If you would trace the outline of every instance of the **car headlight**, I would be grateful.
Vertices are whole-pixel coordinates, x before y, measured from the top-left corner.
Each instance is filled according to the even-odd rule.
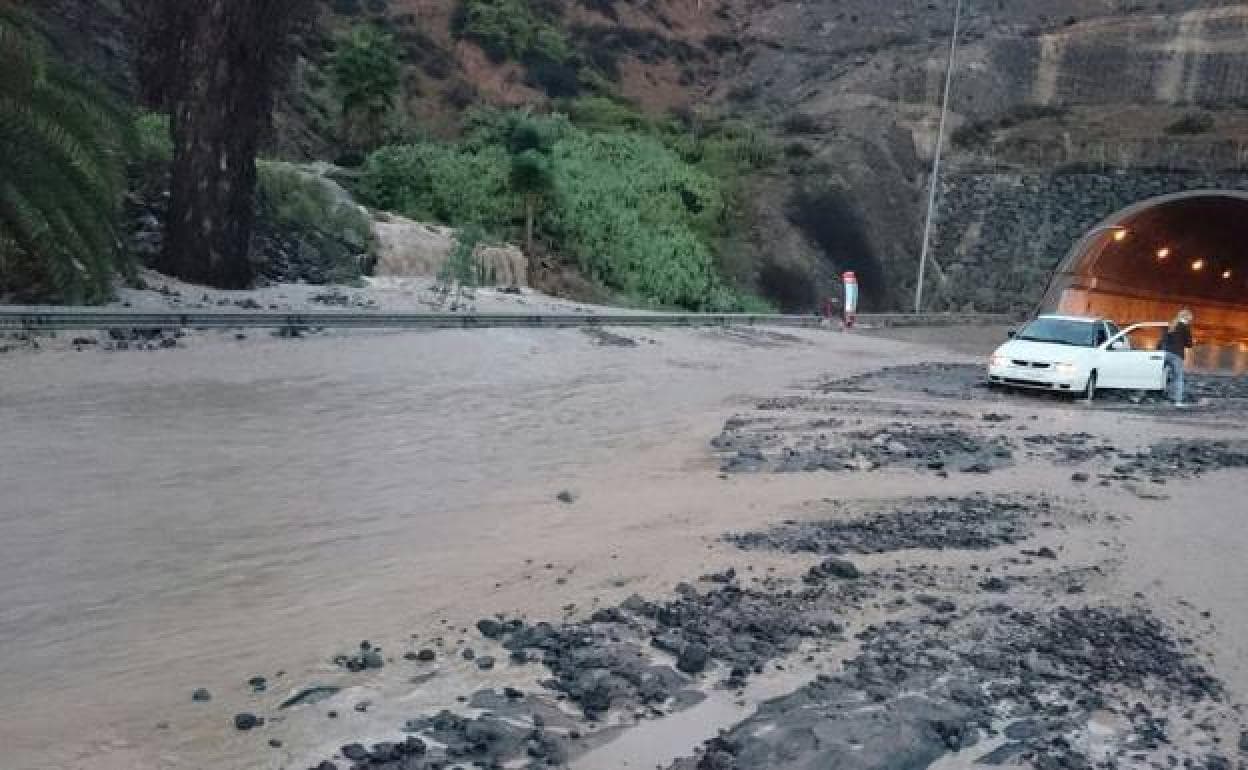
[[[1060,374],[1067,375],[1074,374],[1077,369],[1076,365],[1072,363],[1058,363],[1054,365],[1055,371]]]
[[[1000,355],[992,355],[990,362],[991,367],[998,368],[1006,366],[1009,360],[1008,357]]]

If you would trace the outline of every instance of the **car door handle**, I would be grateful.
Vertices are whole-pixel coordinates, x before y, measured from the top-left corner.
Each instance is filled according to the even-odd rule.
[[[1150,356],[1150,360],[1158,361],[1164,359],[1164,357],[1160,355],[1152,355],[1154,356]]]

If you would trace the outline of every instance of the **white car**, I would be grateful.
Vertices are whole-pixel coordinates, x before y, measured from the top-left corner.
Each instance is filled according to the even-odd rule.
[[[1130,336],[1138,330],[1164,328],[1167,324],[1163,322],[1141,323],[1122,329],[1107,319],[1075,316],[1042,315],[1022,327],[992,355],[988,371],[989,383],[1002,386],[1039,389],[1079,394],[1091,400],[1098,389],[1122,389],[1142,391],[1167,390],[1173,374],[1167,365],[1164,351],[1133,349]]]

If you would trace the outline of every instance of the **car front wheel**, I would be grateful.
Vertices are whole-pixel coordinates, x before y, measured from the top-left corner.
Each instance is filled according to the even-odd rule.
[[[1089,375],[1085,388],[1083,392],[1083,397],[1089,402],[1093,401],[1095,398],[1097,387],[1097,375],[1095,371],[1092,371]]]

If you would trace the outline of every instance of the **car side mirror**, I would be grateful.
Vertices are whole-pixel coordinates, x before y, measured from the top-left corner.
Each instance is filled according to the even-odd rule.
[[[1108,349],[1112,351],[1122,351],[1128,349],[1126,342],[1122,339],[1118,339],[1109,344]]]
[[[1016,336],[1017,332],[1017,330],[1012,329],[1007,331],[1007,338],[1012,339]]]

